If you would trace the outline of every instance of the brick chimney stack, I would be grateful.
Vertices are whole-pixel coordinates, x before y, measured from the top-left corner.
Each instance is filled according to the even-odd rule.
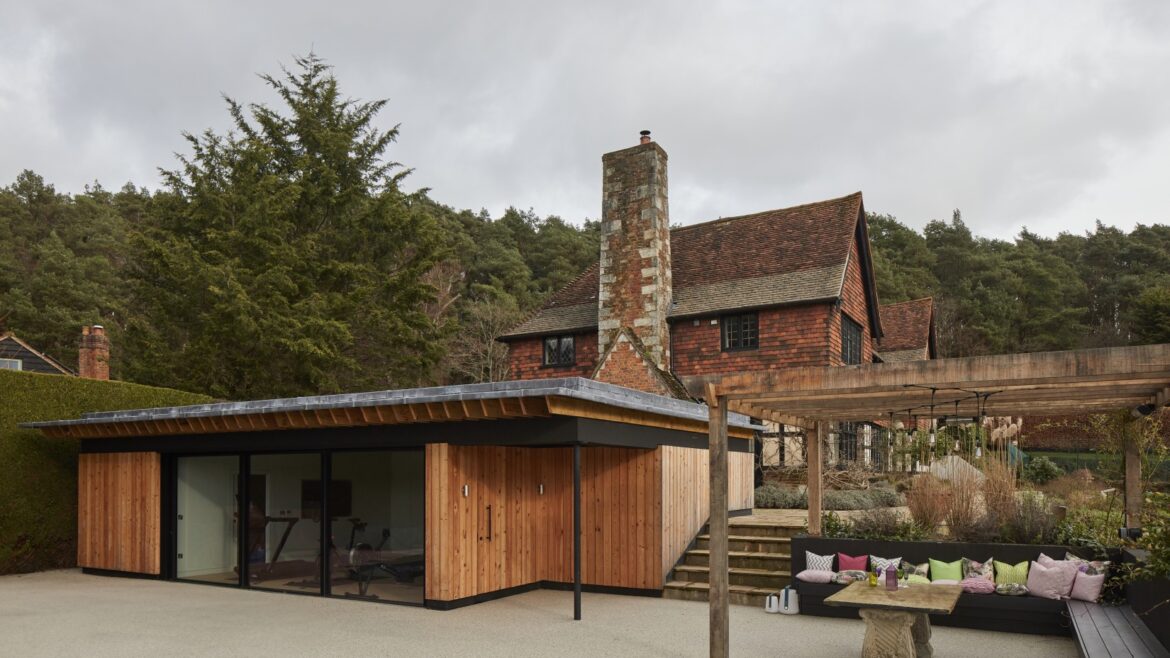
[[[79,376],[83,378],[101,380],[109,380],[109,361],[110,343],[103,326],[98,325],[83,326],[79,352]]]
[[[649,131],[642,131],[639,145],[603,155],[603,202],[601,224],[599,304],[599,352],[604,355],[617,330],[629,328],[641,342],[647,354],[658,368],[668,370],[670,364],[668,314],[672,299],[671,260],[668,203],[667,154],[659,145],[651,140]]]

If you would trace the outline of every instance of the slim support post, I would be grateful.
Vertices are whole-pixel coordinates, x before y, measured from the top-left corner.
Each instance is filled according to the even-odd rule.
[[[330,507],[333,503],[329,496],[329,486],[332,475],[331,452],[323,452],[320,457],[321,465],[321,496],[320,519],[320,548],[321,562],[319,576],[321,580],[321,593],[325,596],[331,596],[332,529],[331,524]]]
[[[1144,495],[1141,482],[1141,457],[1137,440],[1137,435],[1141,428],[1142,418],[1127,423],[1124,432],[1124,500],[1125,522],[1127,528],[1141,527],[1140,513]]]
[[[726,658],[729,654],[729,626],[728,485],[728,434],[727,425],[728,413],[726,399],[717,396],[713,387],[708,390],[707,402],[709,409],[709,481],[710,493],[709,532],[710,536],[709,553],[709,569],[710,657],[715,658]]]
[[[821,525],[823,492],[823,465],[822,448],[826,444],[829,431],[827,423],[821,421],[816,423],[815,432],[806,432],[807,450],[807,483],[808,515],[807,522],[809,534],[815,536],[820,536],[822,531]]]
[[[574,593],[574,620],[582,620],[581,603],[581,457],[581,447],[578,443],[573,448],[573,571]]]

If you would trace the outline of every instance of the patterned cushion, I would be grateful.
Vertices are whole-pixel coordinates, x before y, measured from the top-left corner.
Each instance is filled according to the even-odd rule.
[[[990,580],[981,576],[967,577],[960,584],[964,592],[979,594],[991,594],[995,592],[995,584]]]
[[[1001,595],[1018,596],[1027,595],[1028,591],[1027,587],[1021,583],[1004,583],[996,586],[996,593]]]
[[[1034,561],[1030,566],[1027,587],[1031,596],[1058,600],[1067,599],[1071,591],[1076,575],[1079,573],[1075,564],[1070,562],[1050,560],[1050,567]]]
[[[842,553],[837,553],[838,563],[838,571],[856,570],[865,571],[868,569],[868,555],[852,556]]]
[[[1025,561],[1014,565],[1007,563],[994,560],[995,584],[1000,585],[1015,584],[1026,585],[1027,579],[1029,562]]]
[[[817,583],[829,583],[833,581],[835,573],[828,570],[815,570],[807,569],[797,574],[796,578],[804,582]]]
[[[844,570],[839,572],[838,572],[834,578],[833,582],[841,584],[847,584],[859,580],[864,581],[868,579],[868,573],[863,570]]]
[[[871,555],[869,556],[871,568],[880,572],[884,572],[891,566],[897,570],[901,562],[901,557],[887,559]]]
[[[981,578],[993,583],[994,579],[993,559],[989,557],[986,561],[980,562],[966,558],[961,559],[963,579],[974,578]]]
[[[806,550],[806,568],[810,570],[827,571],[833,572],[833,562],[834,556],[830,554],[825,556],[817,555]]]
[[[929,558],[931,580],[951,580],[957,582],[962,579],[962,561],[958,560],[948,563]]]
[[[915,576],[926,578],[929,576],[929,563],[925,562],[920,564],[916,564],[903,561],[901,564],[903,571],[912,577]]]
[[[1066,561],[1072,562],[1078,565],[1078,570],[1089,575],[1102,575],[1106,574],[1110,564],[1110,561],[1089,561],[1067,552],[1066,557]]]
[[[1078,571],[1075,577],[1074,583],[1070,594],[1070,598],[1090,602],[1097,602],[1101,594],[1106,576],[1104,573],[1096,574],[1089,574],[1085,572]]]

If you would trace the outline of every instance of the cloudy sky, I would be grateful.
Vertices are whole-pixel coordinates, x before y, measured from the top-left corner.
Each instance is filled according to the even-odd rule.
[[[430,187],[434,198],[454,207],[500,211],[511,205],[576,221],[599,215],[601,153],[635,144],[639,130],[647,127],[670,154],[672,222],[686,224],[864,191],[867,209],[892,214],[916,228],[959,207],[976,233],[1009,238],[1024,226],[1045,235],[1090,229],[1096,220],[1130,229],[1136,223],[1170,223],[1170,2],[1144,2],[776,2],[771,3],[671,2],[546,2],[253,2],[39,2],[0,0],[0,186],[25,169],[33,169],[66,192],[96,180],[111,189],[129,181],[152,188],[183,144],[180,132],[228,127],[221,92],[242,101],[271,101],[256,72],[272,72],[312,49],[331,62],[346,94],[363,99],[388,98],[382,121],[403,126],[391,157],[416,169],[408,185]]]

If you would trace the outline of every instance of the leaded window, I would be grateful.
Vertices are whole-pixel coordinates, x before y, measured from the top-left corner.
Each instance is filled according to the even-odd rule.
[[[758,314],[754,312],[726,316],[722,317],[722,350],[754,349],[759,347],[759,337]]]
[[[549,336],[544,339],[543,357],[542,362],[544,366],[570,366],[575,364],[575,352],[574,337],[570,335],[562,335],[560,336]]]
[[[842,362],[847,365],[858,364],[862,363],[862,329],[861,325],[854,321],[846,315],[842,314]]]

